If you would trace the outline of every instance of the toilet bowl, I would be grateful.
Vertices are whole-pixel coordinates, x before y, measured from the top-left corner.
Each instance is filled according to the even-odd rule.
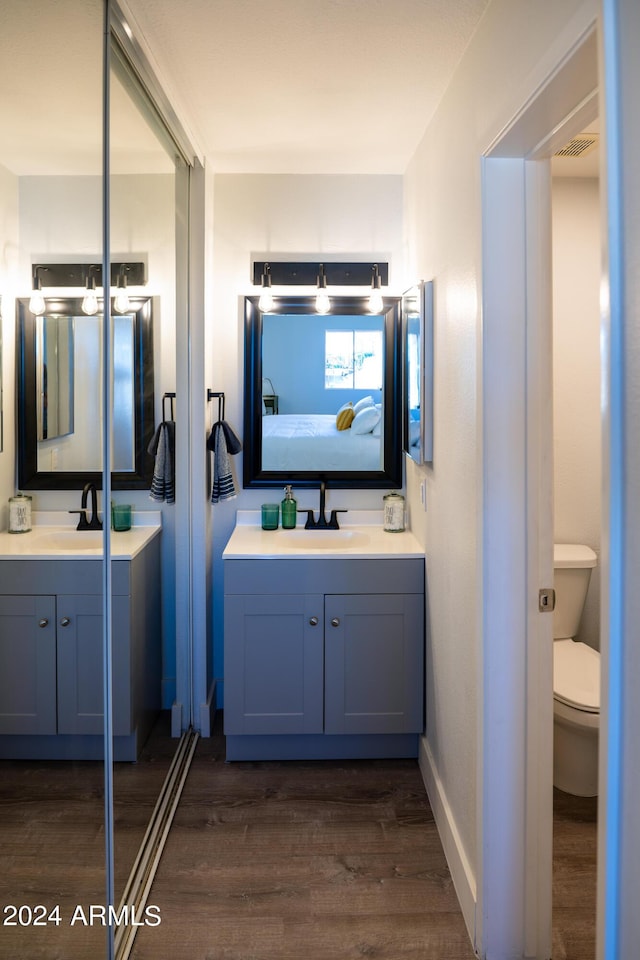
[[[554,613],[554,773],[553,778],[554,786],[565,792],[579,796],[596,796],[598,792],[598,747],[600,712],[600,655],[598,651],[574,639],[578,629],[592,570],[596,564],[596,555],[589,547],[581,545],[556,544],[554,550],[554,586],[556,593],[556,607]]]

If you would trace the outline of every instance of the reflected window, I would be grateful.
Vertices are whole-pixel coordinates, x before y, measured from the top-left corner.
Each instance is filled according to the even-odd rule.
[[[383,339],[381,330],[326,330],[325,335],[325,389],[343,389],[348,388],[381,390],[383,375]]]

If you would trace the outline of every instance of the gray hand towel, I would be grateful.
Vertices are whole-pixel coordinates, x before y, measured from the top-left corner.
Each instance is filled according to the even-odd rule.
[[[154,471],[150,493],[150,499],[157,501],[171,503],[175,503],[175,474],[174,470],[175,458],[175,421],[163,421],[158,428],[148,448],[148,452],[155,457]]]
[[[211,497],[211,503],[215,504],[223,500],[236,498],[236,493],[227,446],[226,435],[221,423],[214,425],[213,433],[214,447],[214,462],[213,481]]]

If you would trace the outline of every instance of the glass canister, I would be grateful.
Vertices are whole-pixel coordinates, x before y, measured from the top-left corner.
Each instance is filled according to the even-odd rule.
[[[403,532],[405,529],[405,497],[394,490],[383,497],[384,517],[384,530],[390,532]]]
[[[31,509],[32,497],[19,492],[19,493],[9,499],[9,533],[25,533],[31,531]]]

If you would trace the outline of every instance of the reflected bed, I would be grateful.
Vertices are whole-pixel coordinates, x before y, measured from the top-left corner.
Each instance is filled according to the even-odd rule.
[[[285,471],[382,470],[382,445],[379,429],[376,433],[354,434],[350,429],[339,431],[336,426],[336,417],[332,414],[286,414],[262,417],[262,468],[268,471]]]

